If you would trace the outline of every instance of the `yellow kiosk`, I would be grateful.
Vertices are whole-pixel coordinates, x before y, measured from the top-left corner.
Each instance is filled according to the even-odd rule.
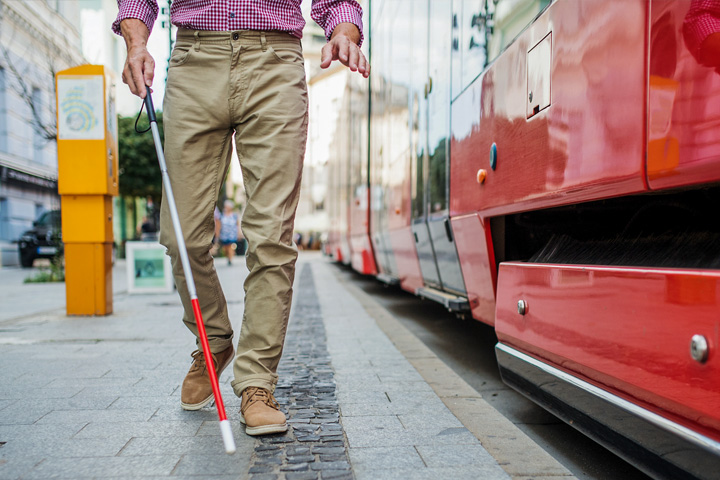
[[[113,81],[103,66],[85,65],[58,72],[56,76],[58,142],[58,189],[61,196],[62,230],[65,254],[66,311],[68,315],[106,315],[112,313],[112,265],[113,225],[112,196],[118,195],[118,144]]]

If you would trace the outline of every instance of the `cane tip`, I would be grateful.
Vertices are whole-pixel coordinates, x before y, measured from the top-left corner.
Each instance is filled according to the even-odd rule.
[[[236,447],[233,435],[231,430],[230,423],[227,419],[220,421],[220,425],[225,451],[228,455],[233,455],[236,451]]]

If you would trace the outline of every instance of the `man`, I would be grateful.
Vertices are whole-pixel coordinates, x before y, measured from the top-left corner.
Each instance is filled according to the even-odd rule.
[[[240,416],[248,434],[257,435],[287,431],[286,421],[273,396],[290,308],[297,250],[292,240],[307,133],[307,91],[300,39],[304,22],[298,0],[174,0],[171,9],[171,22],[180,28],[170,61],[164,104],[165,154],[210,344],[218,376],[234,357],[232,389],[242,398]],[[235,357],[232,345],[233,332],[210,252],[213,233],[213,210],[231,155],[230,142],[234,133],[248,200],[241,226],[248,245],[246,260],[250,271],[245,283],[245,310]],[[312,16],[325,31],[329,42],[322,48],[322,69],[336,60],[368,78],[369,66],[359,47],[362,39],[361,6],[354,0],[313,0]],[[127,58],[122,77],[132,93],[144,99],[153,80],[154,60],[145,48],[158,10],[157,0],[118,0],[119,14],[112,28],[126,39]],[[212,395],[203,351],[193,352],[194,361],[182,385],[181,404],[185,410],[198,410],[210,402]],[[161,244],[166,245],[185,312],[183,321],[198,336],[166,203],[161,206]]]

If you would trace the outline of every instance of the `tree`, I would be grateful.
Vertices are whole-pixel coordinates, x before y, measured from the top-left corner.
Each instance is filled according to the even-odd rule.
[[[157,205],[162,193],[162,180],[153,138],[151,132],[139,133],[135,132],[135,117],[120,117],[118,123],[119,161],[119,194],[125,196],[142,197],[151,196]],[[163,139],[163,127],[162,112],[156,112],[161,139]],[[138,128],[143,129],[148,125],[147,115],[143,113],[138,124]]]
[[[28,107],[31,114],[30,123],[40,138],[47,142],[57,142],[57,131],[55,105],[55,76],[58,70],[56,64],[58,60],[68,65],[74,64],[71,58],[53,45],[56,55],[48,55],[47,60],[47,69],[43,70],[39,66],[37,73],[52,86],[51,93],[52,99],[45,105],[35,94],[35,89],[30,81],[33,65],[26,62],[23,67],[19,67],[15,62],[9,50],[4,46],[0,44],[0,54],[14,81],[11,85],[13,89],[20,98]],[[46,107],[49,111],[50,115],[43,114]]]

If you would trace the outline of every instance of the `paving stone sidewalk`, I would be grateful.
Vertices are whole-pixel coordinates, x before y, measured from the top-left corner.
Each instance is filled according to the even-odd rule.
[[[508,478],[505,472],[449,410],[333,274],[334,267],[315,253],[303,253],[298,263],[293,311],[276,395],[293,428],[287,434],[255,438],[247,436],[236,419],[240,401],[230,389],[231,369],[225,371],[220,381],[239,452],[232,456],[224,455],[214,407],[188,413],[179,408],[180,384],[190,364],[194,337],[180,324],[181,306],[177,295],[131,295],[116,293],[113,315],[106,317],[65,317],[63,304],[41,313],[0,318],[0,453],[0,479],[91,478],[305,480],[335,478],[352,479]],[[242,316],[245,267],[238,261],[232,268],[219,261],[217,265],[236,333]],[[0,274],[0,288],[24,288],[5,284],[9,277]]]
[[[185,412],[179,406],[179,386],[192,361],[190,354],[194,349],[194,338],[180,323],[182,308],[176,294],[134,295],[115,293],[113,314],[106,317],[66,317],[63,301],[51,311],[44,300],[41,314],[31,303],[26,306],[31,315],[3,318],[0,324],[0,452],[0,479],[97,478],[136,478],[237,479],[246,474],[256,440],[246,436],[237,421],[233,425],[238,451],[234,456],[225,456],[214,409],[209,407],[197,412]],[[242,312],[242,283],[246,270],[240,265],[230,268],[218,262],[218,270],[228,298],[231,318],[240,319]],[[222,388],[230,419],[240,407],[229,385],[231,374],[229,368],[222,377]],[[19,290],[18,298],[24,298],[25,285],[6,285],[8,277],[2,270],[2,288]],[[124,282],[125,278],[116,266],[115,283]]]
[[[312,265],[326,329],[328,346],[335,376],[342,422],[349,445],[348,454],[356,480],[381,480],[385,479],[432,480],[447,478],[458,480],[490,480],[510,478],[497,462],[483,447],[478,439],[452,414],[438,396],[382,331],[356,298],[339,283],[333,272],[334,267],[322,261]]]

